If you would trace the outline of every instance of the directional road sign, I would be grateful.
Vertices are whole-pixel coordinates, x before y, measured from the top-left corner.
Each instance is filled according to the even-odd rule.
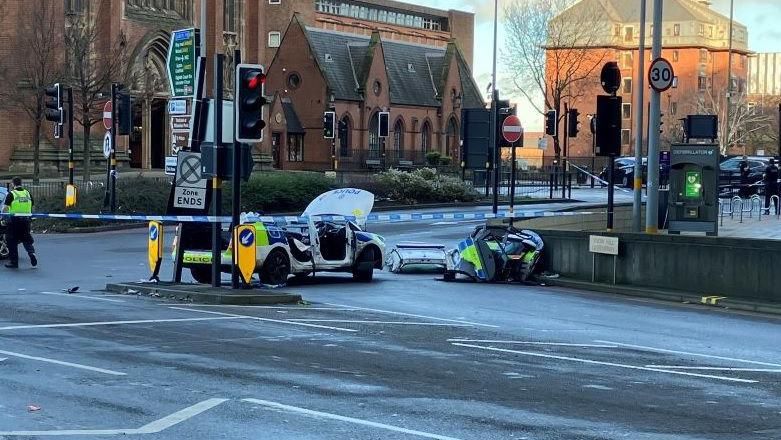
[[[169,50],[167,64],[168,75],[173,97],[177,98],[192,97],[195,92],[196,52],[196,31],[192,28],[173,31],[172,35],[172,39]]]
[[[504,121],[502,127],[502,133],[503,137],[508,143],[512,144],[520,140],[523,130],[520,119],[515,115],[509,115]]]
[[[648,74],[649,85],[658,92],[663,92],[672,87],[675,79],[674,71],[670,62],[664,58],[656,58],[651,64]]]

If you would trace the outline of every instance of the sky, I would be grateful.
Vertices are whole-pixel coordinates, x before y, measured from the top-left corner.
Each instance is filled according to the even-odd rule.
[[[476,13],[475,34],[475,45],[481,49],[475,51],[473,74],[478,86],[484,93],[491,81],[492,65],[493,33],[494,1],[489,0],[417,0],[413,3],[443,9],[458,9]],[[749,38],[749,49],[756,52],[781,52],[781,0],[734,0],[734,14],[735,20],[747,26]],[[510,94],[510,99],[518,104],[519,114],[527,131],[542,131],[543,119],[524,98],[512,91],[512,83],[502,78],[501,54],[497,74],[499,75],[498,87],[503,96]],[[504,6],[518,0],[499,0],[499,22],[498,35],[500,52],[504,41],[504,23],[503,10]],[[713,0],[711,8],[729,17],[730,0]]]

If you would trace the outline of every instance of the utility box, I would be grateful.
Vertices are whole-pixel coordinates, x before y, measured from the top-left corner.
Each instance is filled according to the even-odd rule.
[[[670,153],[670,168],[668,212],[669,234],[676,234],[682,232],[703,232],[710,236],[718,236],[718,225],[719,203],[718,194],[719,172],[719,146],[715,144],[673,144]]]

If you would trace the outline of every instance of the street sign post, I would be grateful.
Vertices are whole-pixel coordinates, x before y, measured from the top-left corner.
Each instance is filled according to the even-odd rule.
[[[112,101],[107,101],[103,109],[103,125],[106,130],[111,130],[112,126],[112,116],[113,108]]]
[[[173,31],[167,62],[167,68],[173,98],[191,98],[195,95],[197,30],[193,28],[179,30]]]
[[[655,59],[651,64],[648,74],[649,85],[657,92],[663,92],[669,89],[673,86],[675,78],[673,67],[669,61],[661,57]]]

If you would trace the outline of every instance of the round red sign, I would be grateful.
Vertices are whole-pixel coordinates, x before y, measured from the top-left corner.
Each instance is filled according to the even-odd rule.
[[[110,130],[112,127],[112,101],[107,101],[103,109],[103,125],[106,130]]]
[[[514,143],[520,140],[523,130],[520,119],[514,115],[509,115],[504,121],[502,127],[502,134],[504,139],[509,143]]]

